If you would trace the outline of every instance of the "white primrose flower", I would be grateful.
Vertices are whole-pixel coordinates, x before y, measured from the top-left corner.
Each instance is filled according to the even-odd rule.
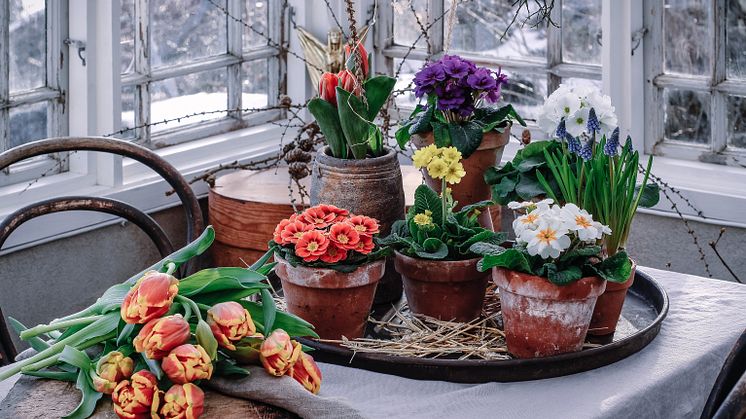
[[[579,137],[582,133],[586,132],[590,108],[584,107],[579,109],[568,118],[565,122],[566,131],[574,137]]]
[[[609,96],[602,94],[595,86],[577,86],[573,87],[563,84],[546,99],[536,121],[541,129],[551,137],[555,136],[556,128],[564,117],[567,132],[576,137],[587,131],[587,122],[589,109],[594,108],[601,127],[601,134],[609,136],[617,124],[617,118]]]
[[[576,205],[572,203],[568,203],[561,209],[560,216],[564,224],[564,227],[575,233],[580,240],[586,242],[601,239],[607,229],[610,234],[610,229],[598,222],[593,220],[592,216],[585,210],[581,209]]]
[[[561,220],[552,216],[541,217],[536,230],[524,230],[520,235],[520,241],[526,244],[526,249],[530,256],[538,255],[544,259],[559,257],[562,251],[566,250],[571,245],[571,240],[567,235],[568,231],[563,225]]]
[[[515,219],[512,224],[513,229],[516,235],[516,239],[519,240],[522,233],[527,230],[535,230],[538,226],[540,216],[540,212],[536,211],[532,211]]]
[[[508,208],[512,210],[524,210],[531,211],[536,209],[541,210],[548,210],[550,205],[555,201],[549,198],[537,202],[529,201],[518,202],[516,201],[512,201],[507,204]]]

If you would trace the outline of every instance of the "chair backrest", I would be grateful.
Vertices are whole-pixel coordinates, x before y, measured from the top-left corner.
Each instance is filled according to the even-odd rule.
[[[187,224],[187,243],[191,241],[204,230],[203,217],[199,203],[188,183],[172,165],[150,150],[129,142],[110,138],[88,137],[81,138],[65,137],[41,140],[16,147],[0,154],[0,170],[25,159],[45,154],[79,150],[109,152],[134,159],[148,166],[164,178],[175,191],[181,200],[186,214]],[[173,246],[163,229],[149,216],[138,209],[118,200],[94,197],[73,196],[54,198],[21,208],[8,216],[0,224],[0,250],[12,232],[25,222],[42,215],[65,211],[82,210],[102,212],[118,216],[128,220],[142,229],[155,244],[163,258],[174,252]],[[0,365],[11,362],[16,357],[16,350],[11,339],[7,325],[0,309]],[[192,270],[192,263],[184,270],[188,272]]]
[[[746,329],[739,338],[727,358],[717,378],[705,405],[701,419],[718,418],[746,418]]]

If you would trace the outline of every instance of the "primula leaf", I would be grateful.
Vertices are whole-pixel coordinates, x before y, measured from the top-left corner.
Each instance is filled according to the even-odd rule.
[[[267,278],[252,270],[238,267],[221,267],[219,268],[205,269],[185,278],[179,282],[179,295],[190,297],[201,293],[205,293],[228,290],[252,288],[256,288],[257,285]]]
[[[314,98],[309,101],[308,105],[308,109],[314,117],[330,148],[333,156],[339,158],[346,158],[347,150],[347,146],[340,121],[338,112],[335,106],[323,99],[319,98]]]
[[[542,156],[533,156],[528,158],[525,158],[517,165],[514,167],[520,172],[527,172],[535,169],[542,166],[546,165],[546,159]]]
[[[538,196],[543,195],[547,192],[545,190],[542,186],[537,179],[532,177],[525,174],[522,174],[517,177],[519,178],[515,187],[515,191],[521,199],[526,200],[530,200]]]
[[[464,158],[467,158],[481,145],[483,133],[481,128],[475,121],[467,121],[467,122],[460,124],[453,123],[448,125],[450,138],[452,145],[458,149],[462,154]]]
[[[420,250],[415,252],[417,256],[426,259],[433,259],[437,260],[447,258],[449,251],[448,246],[440,240],[435,238],[429,238],[424,241],[423,246],[425,250]]]
[[[432,129],[431,125],[431,121],[433,121],[433,116],[434,106],[429,106],[422,112],[417,114],[411,121],[408,131],[408,135],[419,134],[428,132]]]
[[[496,203],[491,200],[484,200],[472,204],[466,205],[459,210],[458,213],[462,213],[467,214],[474,210],[475,209],[480,209],[480,210],[493,205]]]
[[[590,265],[591,270],[604,279],[611,282],[622,283],[628,280],[632,270],[632,264],[626,252],[620,251],[614,255],[601,261],[600,263]]]
[[[553,263],[547,263],[543,265],[545,270],[547,279],[551,282],[557,285],[566,285],[582,278],[582,271],[579,267],[574,265],[567,267],[563,270],[559,270],[557,266]]]
[[[273,327],[276,329],[284,329],[291,337],[300,336],[305,336],[318,337],[311,324],[304,320],[292,314],[281,311],[277,311]],[[250,314],[254,322],[263,329],[263,322],[264,318],[262,305],[255,302],[242,300],[238,301]]]
[[[487,255],[498,255],[502,253],[506,250],[505,248],[496,244],[487,242],[476,242],[469,247],[469,251],[478,255],[486,256]]]
[[[411,137],[409,133],[409,125],[402,125],[395,133],[395,138],[399,146],[403,151],[406,147],[406,145],[409,141]]]
[[[476,243],[481,242],[489,243],[493,244],[498,245],[506,240],[507,234],[500,232],[495,232],[488,230],[484,230],[471,237],[459,246],[462,253],[466,253],[471,250],[471,246]]]
[[[261,291],[263,314],[263,322],[265,330],[265,335],[270,334],[274,328],[274,324],[277,312],[277,308],[274,300],[271,294],[266,288]]]
[[[499,169],[495,167],[490,167],[485,171],[484,175],[484,179],[487,184],[493,185],[497,183],[507,176],[509,176],[515,173],[512,162],[508,162]]]
[[[431,123],[433,132],[434,144],[438,147],[447,147],[452,144],[450,134],[449,125],[438,121],[432,121]]]
[[[76,382],[76,386],[82,393],[81,401],[74,410],[64,417],[66,419],[82,419],[90,417],[93,413],[96,407],[96,405],[103,395],[103,394],[95,391],[90,377],[88,371],[84,369],[79,370]]]
[[[507,249],[503,252],[495,255],[485,255],[482,260],[478,264],[478,269],[483,272],[494,267],[498,267],[521,272],[532,274],[531,266],[525,254],[519,250],[511,248],[512,249]]]
[[[563,262],[571,260],[580,257],[586,257],[599,255],[602,249],[600,246],[587,246],[585,247],[577,248],[565,253],[560,256],[559,261]]]
[[[544,156],[544,149],[550,151],[558,147],[559,143],[554,141],[539,141],[535,142],[532,142],[525,146],[520,152],[521,160],[537,156]],[[518,164],[514,158],[513,164]]]
[[[642,194],[639,202],[639,206],[645,208],[649,208],[657,205],[660,199],[660,193],[659,186],[655,183],[647,183],[642,191]],[[639,183],[635,188],[635,195],[636,197],[642,187]]]
[[[492,191],[493,197],[499,204],[504,205],[511,201],[508,197],[512,195],[515,190],[517,184],[517,180],[513,178],[508,177],[504,177],[496,184],[492,186]]]
[[[395,78],[383,75],[372,77],[363,83],[366,98],[368,106],[367,120],[373,121],[382,107],[388,99],[396,83],[396,79]]]
[[[424,214],[426,210],[431,211],[434,222],[439,222],[442,218],[442,204],[440,198],[436,192],[427,185],[421,184],[415,191],[415,195],[414,210],[416,214]]]

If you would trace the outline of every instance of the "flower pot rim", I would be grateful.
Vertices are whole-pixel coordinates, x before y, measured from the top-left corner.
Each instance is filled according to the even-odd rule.
[[[597,297],[605,291],[607,281],[598,276],[588,276],[564,285],[558,285],[551,282],[545,277],[524,273],[519,271],[502,268],[493,268],[495,272],[493,276],[493,280],[500,290],[532,298],[540,299],[553,300],[559,299],[566,300],[582,300]],[[586,295],[573,295],[573,291],[584,287],[588,287]],[[517,281],[511,281],[510,277],[518,279]],[[536,286],[528,285],[532,283]]]
[[[331,148],[327,145],[319,149],[317,153],[316,161],[329,166],[342,168],[348,165],[353,164],[358,167],[363,166],[377,166],[386,163],[392,159],[396,160],[396,150],[390,147],[384,145],[383,148],[386,154],[376,157],[367,157],[363,159],[357,159],[351,158],[345,159],[334,157],[331,153]]]
[[[473,263],[477,262],[483,257],[477,257],[468,259],[454,260],[442,260],[413,257],[402,253],[398,250],[394,249],[395,255],[405,260],[422,261],[426,263],[432,263],[436,264],[445,263],[458,264],[469,265]]]
[[[301,265],[294,266],[291,264],[276,252],[275,251],[274,257],[277,262],[284,264],[294,269],[305,269],[317,271],[335,272],[339,274],[352,274],[362,267],[378,264],[385,264],[387,258],[383,258],[373,261],[358,265],[354,271],[348,272],[342,272],[331,268],[313,267]]]

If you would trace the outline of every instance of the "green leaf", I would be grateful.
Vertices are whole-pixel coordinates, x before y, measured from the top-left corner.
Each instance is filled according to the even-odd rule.
[[[490,167],[485,171],[484,175],[484,179],[487,184],[493,185],[497,183],[505,177],[517,174],[518,173],[514,170],[512,162],[508,162],[500,168]]]
[[[347,144],[342,129],[337,108],[333,105],[325,100],[320,98],[313,98],[308,103],[308,109],[314,117],[330,148],[333,156],[337,158],[347,158]]]
[[[162,370],[158,361],[148,358],[144,352],[140,353],[142,360],[149,371],[154,374],[159,381],[164,377],[164,373]]]
[[[204,320],[200,320],[197,324],[195,334],[197,343],[205,349],[206,353],[210,356],[211,360],[217,359],[217,355],[218,343],[214,336],[210,327]]]
[[[433,134],[434,144],[438,147],[447,147],[452,144],[451,140],[450,135],[449,125],[436,121],[432,121],[431,123]]]
[[[133,284],[146,272],[151,270],[160,271],[167,263],[175,263],[178,267],[193,258],[205,252],[210,247],[213,242],[215,237],[215,233],[212,226],[207,226],[204,232],[195,240],[183,248],[173,253],[147,269],[129,279],[126,283]]]
[[[179,295],[190,297],[202,293],[231,290],[252,288],[256,288],[266,277],[252,270],[238,267],[223,267],[202,270],[184,279],[179,282]]]
[[[478,202],[463,206],[457,213],[462,213],[467,214],[476,209],[480,209],[480,210],[493,205],[496,203],[491,200],[484,200]]]
[[[291,336],[305,336],[318,337],[311,324],[304,320],[292,314],[281,311],[277,311],[273,327],[276,329],[283,329]],[[254,322],[263,327],[264,318],[262,305],[255,302],[242,300],[238,301],[250,314]]]
[[[52,380],[71,382],[76,382],[79,373],[77,372],[59,371],[43,370],[41,371],[33,371],[23,372],[24,375],[32,376],[41,378],[54,379]]]
[[[486,256],[489,255],[495,256],[502,253],[507,249],[497,244],[486,242],[476,242],[469,247],[469,251],[478,255]]]
[[[602,249],[601,246],[584,246],[586,247],[577,248],[563,254],[558,260],[562,262],[571,260],[577,258],[582,257],[586,257],[595,256],[599,255]]]
[[[559,148],[559,143],[554,141],[535,141],[537,142],[532,142],[525,146],[521,151],[521,159],[530,158],[536,156],[544,156],[544,150],[551,151]],[[514,159],[514,164],[518,164],[517,163]]]
[[[368,134],[371,123],[365,119],[368,113],[367,109],[361,99],[338,86],[336,89],[337,99],[337,109],[342,130],[347,144],[352,151],[355,159],[362,159],[366,157],[368,148]]]
[[[201,293],[190,298],[194,301],[198,303],[210,306],[223,302],[230,301],[237,301],[255,294],[259,293],[261,290],[270,287],[266,284],[260,283],[252,287],[240,289],[217,291],[209,293]]]
[[[491,268],[496,267],[532,274],[531,266],[525,254],[517,249],[511,248],[494,255],[489,254],[484,256],[478,264],[478,270],[484,272]]]
[[[438,223],[442,218],[442,205],[440,197],[433,189],[423,183],[417,187],[415,191],[415,201],[413,206],[415,214],[424,214],[426,210],[431,211],[434,222]]]
[[[220,359],[215,365],[215,372],[216,376],[233,376],[242,377],[249,376],[250,372],[247,370],[238,366],[229,359]]]
[[[488,230],[484,230],[471,237],[459,246],[462,252],[469,251],[472,245],[479,242],[483,242],[498,245],[504,242],[507,238],[507,234],[502,232],[495,232]]]
[[[363,83],[366,98],[368,105],[367,119],[372,122],[376,117],[378,113],[388,99],[396,83],[396,79],[395,78],[383,75],[372,77]]]
[[[499,183],[493,185],[492,190],[493,197],[499,204],[504,205],[512,200],[508,198],[514,192],[517,184],[517,180],[513,178],[507,177],[503,177]]]
[[[103,395],[103,394],[95,391],[91,379],[87,370],[81,369],[78,373],[76,384],[76,388],[80,390],[82,394],[81,400],[77,407],[63,418],[67,419],[82,419],[90,417],[93,413],[96,407],[96,405]]]
[[[426,259],[433,259],[437,260],[447,258],[449,251],[448,246],[440,240],[436,238],[427,238],[423,244],[424,250],[420,250],[415,252],[417,256]]]
[[[612,256],[603,260],[599,263],[590,265],[591,270],[604,279],[611,282],[622,283],[626,282],[630,277],[632,270],[632,264],[626,252],[624,251],[620,251]]]
[[[565,285],[578,280],[582,278],[582,271],[579,267],[574,265],[567,267],[563,270],[559,270],[557,266],[553,263],[547,263],[543,265],[546,271],[547,279],[554,284],[559,285]]]
[[[64,362],[71,365],[84,370],[88,371],[92,366],[92,362],[88,356],[82,351],[78,350],[73,347],[69,346],[65,346],[65,347],[60,354],[59,361]]]
[[[532,177],[525,174],[518,175],[518,181],[515,187],[515,191],[521,199],[526,200],[530,200],[538,196],[541,196],[546,194],[545,190],[537,179]]]
[[[136,325],[131,323],[124,323],[126,324],[122,327],[121,331],[118,336],[116,341],[117,345],[121,345],[125,343],[129,338],[134,330]]]
[[[406,149],[406,145],[410,140],[411,136],[409,133],[409,125],[403,125],[396,131],[395,136],[397,143],[402,150]]]
[[[642,191],[642,194],[639,201],[639,206],[645,208],[649,208],[657,205],[660,199],[660,193],[659,186],[655,183],[647,183]],[[636,197],[642,187],[641,183],[635,186],[635,195]]]
[[[423,112],[419,113],[411,119],[411,122],[409,126],[408,133],[410,135],[423,133],[428,132],[432,130],[431,123],[433,119],[434,106],[428,106]]]
[[[468,121],[459,125],[454,123],[448,125],[449,129],[449,133],[452,145],[458,149],[462,154],[464,158],[468,158],[481,144],[483,133],[481,127],[476,123],[472,121]]]
[[[25,340],[35,351],[40,352],[50,347],[50,345],[45,341],[38,336],[34,336],[29,338]],[[23,331],[27,330],[27,327],[13,317],[8,317],[8,321],[16,333],[20,335]]]
[[[542,156],[533,156],[528,158],[524,158],[515,168],[520,172],[527,172],[546,165],[546,159]]]
[[[261,291],[262,302],[263,316],[263,322],[265,330],[266,336],[274,330],[274,324],[277,312],[277,308],[274,299],[271,294],[266,288]]]

